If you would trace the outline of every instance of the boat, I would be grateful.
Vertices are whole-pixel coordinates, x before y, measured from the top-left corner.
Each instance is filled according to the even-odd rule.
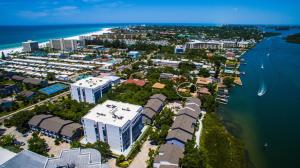
[[[263,146],[264,150],[267,150],[268,146],[268,145],[267,141]]]
[[[264,65],[262,63],[261,68],[262,69],[264,69]]]
[[[261,97],[262,96],[267,92],[267,90],[265,86],[266,85],[262,85],[257,93],[257,96]]]
[[[267,56],[270,56],[270,53],[267,53]]]

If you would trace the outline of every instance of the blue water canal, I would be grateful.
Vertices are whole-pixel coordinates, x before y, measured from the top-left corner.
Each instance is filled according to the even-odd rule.
[[[243,140],[249,153],[253,165],[258,168],[265,168],[300,167],[300,78],[300,44],[287,43],[284,38],[287,34],[293,34],[300,31],[299,29],[283,31],[282,35],[264,39],[244,55],[247,65],[242,65],[240,70],[246,72],[246,75],[242,76],[243,86],[232,88],[228,105],[221,107],[220,112],[229,129]],[[267,143],[267,147],[263,146]]]

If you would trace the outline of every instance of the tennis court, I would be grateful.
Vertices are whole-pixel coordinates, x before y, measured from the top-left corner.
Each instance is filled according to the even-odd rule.
[[[50,95],[54,93],[56,93],[67,88],[69,86],[59,83],[57,84],[56,84],[43,88],[39,90],[40,92],[46,94],[46,95]]]

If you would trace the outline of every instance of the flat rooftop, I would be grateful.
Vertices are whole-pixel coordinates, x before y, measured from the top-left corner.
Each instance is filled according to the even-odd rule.
[[[138,110],[142,108],[141,106],[137,105],[109,100],[108,100],[103,103],[98,105],[89,111],[89,113],[82,118],[87,119],[93,120],[97,122],[101,122],[102,123],[116,126],[121,127],[125,125],[127,121],[134,119],[137,114],[138,114]]]
[[[108,79],[101,78],[91,77],[87,77],[89,78],[82,79],[72,84],[74,86],[88,88],[92,88],[90,89],[96,88],[107,84],[111,81]]]

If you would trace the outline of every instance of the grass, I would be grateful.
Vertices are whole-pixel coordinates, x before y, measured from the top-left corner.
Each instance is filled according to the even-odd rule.
[[[201,145],[202,150],[206,153],[207,159],[207,167],[220,168],[242,168],[247,167],[247,158],[246,160],[244,145],[237,139],[230,134],[225,128],[221,122],[218,118],[215,113],[208,113],[204,121],[204,127],[203,133],[201,137]]]

